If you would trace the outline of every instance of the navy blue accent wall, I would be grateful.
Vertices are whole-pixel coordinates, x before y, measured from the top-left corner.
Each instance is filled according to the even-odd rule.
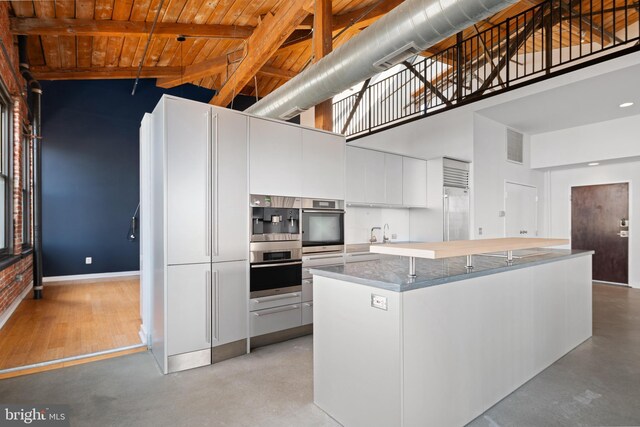
[[[43,151],[43,175],[42,179],[43,199],[43,276],[55,276],[139,270],[139,243],[127,241],[127,232],[139,199],[139,125],[145,112],[151,112],[164,92],[207,103],[215,93],[209,90],[191,85],[185,85],[169,90],[157,88],[154,80],[140,80],[135,96],[131,96],[133,80],[101,80],[97,81],[43,81],[42,115]],[[254,102],[250,97],[234,101],[234,108],[243,109]],[[93,258],[92,265],[86,265],[84,259],[89,256]]]

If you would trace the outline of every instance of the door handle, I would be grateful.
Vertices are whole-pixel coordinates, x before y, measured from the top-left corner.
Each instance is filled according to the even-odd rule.
[[[629,236],[629,232],[625,230],[621,230],[620,232],[616,233],[619,236],[623,238],[628,238]]]

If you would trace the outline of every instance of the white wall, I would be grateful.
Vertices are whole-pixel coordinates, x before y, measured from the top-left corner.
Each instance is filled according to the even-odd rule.
[[[409,209],[376,208],[364,207],[354,207],[350,206],[346,208],[345,221],[345,244],[365,243],[369,242],[372,227],[378,227],[383,228],[385,223],[389,224],[389,230],[386,237],[392,238],[392,234],[397,234],[395,241],[406,241],[410,240],[410,230]],[[379,242],[382,241],[382,231],[375,230],[375,234]]]
[[[531,165],[535,168],[544,168],[575,164],[640,156],[640,115],[639,115],[551,132],[534,135],[531,138],[532,145],[531,152]]]
[[[540,197],[544,191],[544,173],[530,169],[530,139],[529,135],[524,134],[524,156],[522,165],[506,161],[506,126],[476,113],[473,121],[474,135],[472,202],[474,206],[473,213],[474,218],[472,232],[473,238],[491,238],[504,237],[505,218],[499,216],[499,211],[505,210],[504,194],[506,181],[537,187],[539,196],[538,209],[538,236],[546,235],[543,218],[544,212],[544,197]],[[480,226],[483,230],[482,236],[478,233]]]
[[[472,122],[473,112],[464,106],[453,110],[418,120],[358,139],[349,143],[351,145],[392,152],[404,155],[426,159],[446,156],[468,161],[472,161],[473,143],[473,127]]]
[[[571,208],[570,195],[571,187],[577,186],[612,183],[629,182],[630,198],[629,259],[629,275],[630,285],[636,288],[640,288],[640,263],[637,259],[640,255],[640,239],[635,231],[636,225],[640,223],[640,184],[640,161],[632,161],[624,163],[620,163],[589,167],[570,168],[559,170],[554,170],[547,173],[549,209],[548,215],[549,219],[550,235],[554,237],[571,239]]]

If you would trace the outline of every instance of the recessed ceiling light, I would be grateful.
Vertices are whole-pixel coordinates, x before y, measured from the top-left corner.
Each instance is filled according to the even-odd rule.
[[[599,165],[599,162],[592,162],[587,164],[589,165],[587,166],[595,166]]]
[[[634,103],[632,102],[626,102],[619,105],[620,108],[624,108],[634,105]]]

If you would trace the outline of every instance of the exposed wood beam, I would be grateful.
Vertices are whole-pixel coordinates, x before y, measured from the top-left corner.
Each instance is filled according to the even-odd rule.
[[[315,0],[314,28],[313,37],[313,52],[314,62],[318,61],[331,52],[333,43],[332,36],[332,0]],[[315,128],[331,131],[333,130],[333,106],[332,97],[316,105],[314,109],[315,123]]]
[[[332,16],[332,30],[334,34],[334,38],[348,27],[352,31],[357,32],[367,27],[403,2],[403,0],[383,0],[378,2],[374,7],[369,6],[361,8],[351,12],[339,15]],[[281,50],[288,49],[295,49],[310,42],[312,37],[311,34],[307,37],[299,39],[294,42],[286,44]],[[302,22],[307,22],[311,17]]]
[[[39,80],[85,80],[108,79],[128,79],[135,78],[138,68],[136,67],[88,67],[60,69],[52,68],[44,66],[31,66],[33,76]],[[173,77],[180,76],[180,67],[142,67],[140,78],[154,78]]]
[[[260,70],[258,74],[269,77],[274,77],[282,79],[288,80],[296,76],[297,74],[295,71],[285,70],[274,67],[268,65],[264,65]]]
[[[185,67],[181,75],[160,79],[156,82],[156,86],[164,88],[169,88],[173,87],[209,76],[222,73],[226,71],[228,64],[235,62],[242,58],[242,51],[235,51],[226,55],[222,55],[200,62]]]
[[[427,89],[428,89],[444,102],[448,106],[452,105],[450,100],[443,94],[427,79],[423,75],[417,71],[413,65],[407,61],[403,61],[402,64],[424,84]]]
[[[152,22],[144,22],[80,19],[28,18],[10,18],[10,28],[12,33],[16,35],[69,36],[110,36],[114,37],[133,36],[145,36],[151,31]],[[180,35],[195,37],[242,39],[249,38],[253,31],[253,27],[247,26],[241,26],[210,24],[191,24],[158,22],[153,33],[155,37],[176,37]]]
[[[258,70],[262,68],[294,30],[297,26],[309,13],[307,9],[312,5],[312,0],[290,0],[281,2],[273,13],[268,13],[256,28],[247,41],[246,55],[210,102],[215,105],[226,106],[231,102],[235,94],[251,80]]]

